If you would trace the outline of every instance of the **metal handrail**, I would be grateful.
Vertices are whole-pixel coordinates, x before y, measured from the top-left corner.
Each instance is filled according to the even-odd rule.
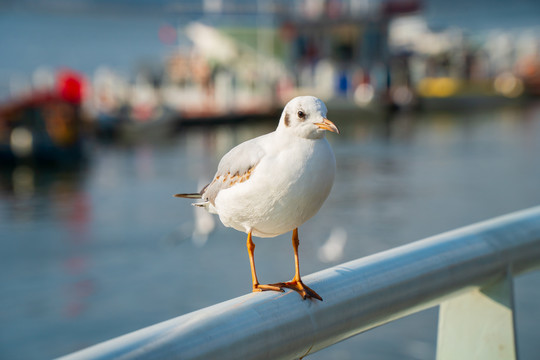
[[[66,356],[61,359],[136,359],[140,358],[189,359],[294,359],[322,349],[359,333],[407,315],[436,305],[457,294],[494,283],[504,278],[510,270],[513,276],[540,265],[540,207],[535,207],[432,237],[327,269],[305,277],[304,281],[321,295],[325,301],[303,301],[297,294],[290,291],[285,293],[267,292],[249,294],[142,329]]]

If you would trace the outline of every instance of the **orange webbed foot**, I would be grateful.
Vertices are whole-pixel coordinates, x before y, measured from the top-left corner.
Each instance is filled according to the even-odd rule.
[[[287,288],[296,291],[304,300],[313,298],[322,301],[324,300],[313,290],[306,285],[300,280],[294,280],[294,279],[288,282],[271,284],[268,285],[275,287],[279,287],[283,292],[283,288]]]

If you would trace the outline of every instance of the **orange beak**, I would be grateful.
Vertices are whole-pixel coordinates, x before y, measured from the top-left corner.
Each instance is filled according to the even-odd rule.
[[[327,130],[339,134],[339,131],[335,124],[329,120],[325,118],[323,118],[323,122],[319,123],[315,123],[318,127],[324,130]]]

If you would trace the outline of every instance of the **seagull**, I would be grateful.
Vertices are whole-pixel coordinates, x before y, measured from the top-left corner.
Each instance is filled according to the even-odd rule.
[[[334,123],[327,119],[327,108],[321,100],[312,96],[301,96],[293,99],[286,104],[275,131],[249,140],[238,145],[225,154],[221,160],[213,180],[198,193],[186,193],[173,195],[176,197],[202,200],[193,204],[204,208],[211,213],[217,214],[224,225],[247,234],[247,248],[250,262],[252,279],[252,291],[257,292],[270,290],[283,292],[287,288],[296,291],[304,299],[322,299],[316,292],[303,283],[300,276],[298,250],[299,243],[298,228],[317,213],[328,196],[333,184],[336,168],[335,156],[325,136],[326,130],[339,134],[339,130]],[[259,284],[255,268],[253,236],[265,238],[277,236],[292,231],[292,243],[294,252],[295,274],[291,281],[269,284]]]

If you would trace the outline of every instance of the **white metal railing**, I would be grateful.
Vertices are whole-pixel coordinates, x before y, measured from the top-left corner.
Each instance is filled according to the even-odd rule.
[[[290,291],[285,293],[267,292],[249,294],[148,327],[63,357],[63,359],[290,359],[300,358],[367,330],[412,313],[440,304],[437,359],[511,359],[516,357],[514,334],[512,277],[540,265],[540,207],[535,207],[456,230],[327,269],[305,277],[304,281],[321,295],[325,301],[303,301],[297,294]]]

